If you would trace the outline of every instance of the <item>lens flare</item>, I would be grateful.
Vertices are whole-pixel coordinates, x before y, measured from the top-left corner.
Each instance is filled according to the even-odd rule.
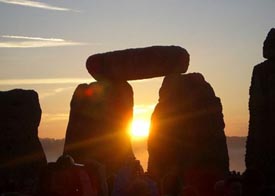
[[[144,138],[148,137],[149,133],[150,122],[145,120],[139,119],[135,119],[137,120],[133,120],[131,124],[130,129],[129,131],[132,138],[133,139],[146,139]]]

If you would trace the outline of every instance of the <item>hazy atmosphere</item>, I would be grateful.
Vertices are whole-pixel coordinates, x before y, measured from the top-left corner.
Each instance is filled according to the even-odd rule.
[[[245,146],[246,138],[244,137],[228,137],[227,139],[227,143],[229,152],[230,162],[230,169],[242,172],[245,170],[244,156],[245,154]],[[64,141],[64,139],[50,139],[46,138],[48,139],[41,139],[41,142],[48,160],[49,162],[53,162],[57,160],[57,159],[63,151]],[[145,147],[146,145],[146,141],[144,140],[138,140],[134,142],[133,143],[133,149],[135,153],[135,155],[140,161],[142,165],[145,170],[147,169],[148,157],[148,153]]]

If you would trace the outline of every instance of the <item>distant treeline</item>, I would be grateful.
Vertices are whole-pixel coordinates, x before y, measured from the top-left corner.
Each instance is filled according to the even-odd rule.
[[[47,155],[56,154],[56,152],[62,152],[64,144],[64,139],[43,138],[40,138],[40,140],[44,149],[47,152],[45,152]],[[243,148],[245,147],[246,137],[242,137],[232,136],[231,137],[227,137],[227,141],[228,149],[237,148]]]
[[[61,139],[45,138],[40,138],[41,143],[42,145],[47,158],[47,161],[50,162],[56,161],[57,158],[62,154],[64,145],[65,139]]]
[[[233,136],[231,137],[227,137],[227,144],[229,153],[230,161],[230,168],[235,170],[242,171],[244,170],[244,161],[245,149],[246,137],[241,137]],[[64,139],[43,138],[40,138],[43,148],[47,157],[48,162],[51,162],[56,161],[57,158],[62,154],[64,145]],[[136,151],[146,150],[146,142],[142,142],[143,145],[141,147],[141,144],[137,146],[137,148],[134,147],[134,151],[138,150]],[[143,149],[142,148],[144,145]]]

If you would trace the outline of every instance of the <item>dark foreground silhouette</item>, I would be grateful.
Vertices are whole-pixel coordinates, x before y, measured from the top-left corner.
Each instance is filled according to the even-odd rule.
[[[74,158],[77,163],[88,164],[90,161],[95,160],[105,165],[108,175],[116,171],[128,157],[134,157],[131,146],[131,142],[128,134],[127,134],[129,122],[132,120],[133,112],[133,91],[131,86],[126,82],[119,81],[109,82],[102,81],[89,84],[82,84],[77,87],[72,98],[70,116],[67,129],[64,148],[64,154],[69,154]]]
[[[148,170],[149,174],[159,181],[167,175],[172,174],[177,175],[186,184],[192,186],[196,186],[200,193],[207,195],[213,195],[213,190],[212,188],[217,180],[223,179],[229,170],[229,161],[225,135],[224,132],[224,124],[221,104],[220,99],[216,97],[213,89],[204,79],[202,75],[198,73],[191,73],[182,75],[178,74],[170,75],[165,77],[159,92],[159,101],[152,115],[150,134],[148,140],[148,151],[149,155]]]
[[[275,30],[273,27],[268,34],[264,42],[263,49],[263,57],[267,59],[267,60],[259,64],[254,67],[250,89],[249,109],[250,113],[249,128],[249,132],[247,141],[246,162],[246,168],[261,170],[268,184],[275,184],[275,137],[275,126],[274,122],[275,118]]]
[[[38,128],[41,117],[41,110],[38,98],[38,94],[34,91],[30,90],[24,90],[17,89],[5,92],[0,92],[0,147],[0,183],[1,193],[12,189],[29,192],[33,191],[32,189],[37,183],[40,171],[42,167],[46,167],[47,163],[46,158],[38,137]]]

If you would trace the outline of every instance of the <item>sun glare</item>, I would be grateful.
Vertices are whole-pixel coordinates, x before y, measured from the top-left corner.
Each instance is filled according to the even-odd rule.
[[[133,120],[133,122],[131,124],[130,129],[129,131],[132,138],[133,139],[143,139],[147,137],[148,137],[149,133],[150,122],[145,120],[137,119],[138,120]]]

